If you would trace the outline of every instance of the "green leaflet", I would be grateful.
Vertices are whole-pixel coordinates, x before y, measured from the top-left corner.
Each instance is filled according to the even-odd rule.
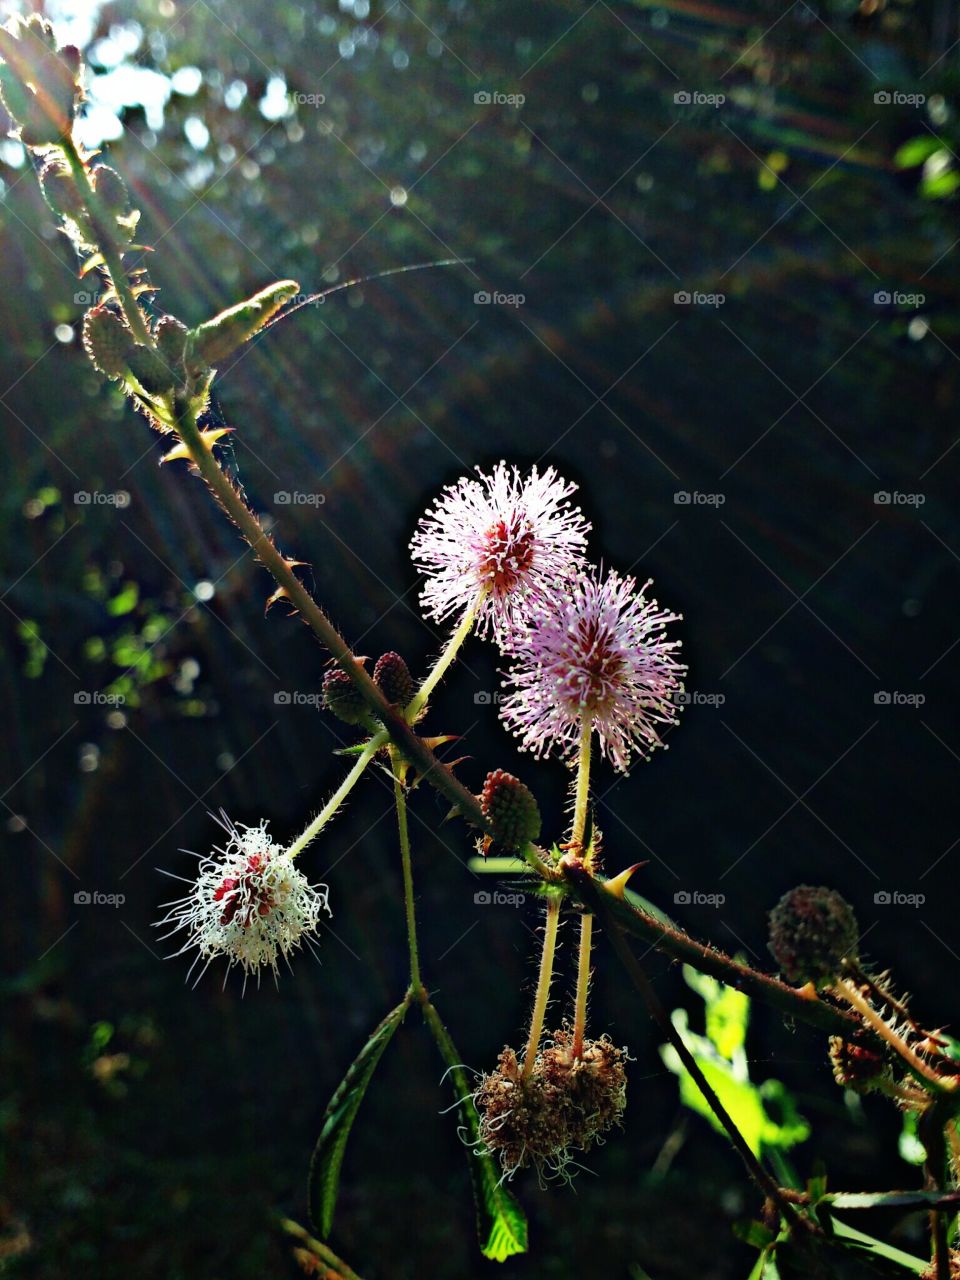
[[[325,1112],[323,1126],[312,1157],[308,1182],[308,1201],[311,1220],[324,1238],[331,1230],[345,1148],[353,1122],[379,1060],[403,1020],[409,1006],[408,997],[382,1020],[354,1060],[332,1098]]]
[[[299,284],[292,280],[284,280],[267,287],[245,301],[225,310],[188,333],[186,347],[186,362],[188,369],[215,366],[255,334],[282,306],[299,292]]]
[[[748,997],[684,965],[684,980],[704,999],[707,1036],[698,1035],[689,1030],[686,1011],[678,1008],[672,1016],[673,1022],[709,1083],[756,1156],[775,1150],[784,1151],[809,1137],[809,1125],[798,1113],[792,1096],[783,1084],[770,1079],[758,1085],[750,1079],[745,1044],[749,1013]],[[708,1120],[719,1133],[725,1131],[671,1044],[660,1049],[663,1062],[679,1079],[682,1103]]]
[[[460,1120],[464,1131],[465,1145],[473,1186],[481,1251],[488,1259],[500,1262],[527,1250],[527,1221],[522,1209],[508,1189],[501,1184],[499,1171],[492,1157],[479,1143],[479,1121],[471,1090],[455,1046],[434,1007],[427,1002],[423,1007],[424,1017],[447,1067],[457,1095]]]
[[[854,1249],[860,1249],[868,1255],[877,1258],[881,1258],[896,1264],[918,1275],[924,1273],[929,1267],[929,1261],[915,1257],[882,1242],[836,1219],[831,1217],[831,1224],[835,1238]]]

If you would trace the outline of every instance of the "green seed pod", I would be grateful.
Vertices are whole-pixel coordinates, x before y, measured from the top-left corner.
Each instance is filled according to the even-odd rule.
[[[157,352],[148,347],[137,345],[130,353],[127,362],[129,371],[147,394],[154,397],[173,391],[177,377]]]
[[[515,777],[502,770],[496,770],[487,775],[480,799],[481,807],[492,827],[496,843],[504,849],[516,851],[540,837],[541,817],[536,799],[527,787]]]
[[[380,657],[375,666],[373,676],[374,681],[380,688],[389,703],[405,706],[413,698],[415,691],[414,682],[407,665],[401,655],[395,652],[387,652]]]
[[[161,359],[174,371],[182,371],[188,328],[173,315],[164,315],[155,323],[154,336]]]
[[[83,201],[68,165],[58,154],[45,163],[39,175],[39,183],[46,202],[52,211],[62,218],[68,218],[79,225],[85,225],[88,221]]]
[[[123,216],[129,212],[131,205],[129,194],[123,179],[115,169],[106,165],[98,165],[91,172],[90,176],[93,187],[105,211],[114,216]]]
[[[299,292],[299,285],[296,281],[284,280],[267,287],[249,299],[228,309],[191,331],[188,342],[187,359],[189,367],[214,367],[237,348],[257,333],[268,320],[291,298]]]
[[[802,983],[812,982],[818,986],[829,984],[839,976],[843,960],[857,961],[860,929],[852,908],[839,893],[829,888],[801,885],[785,894],[770,914],[770,931],[769,948],[788,981]]]
[[[135,347],[132,335],[123,318],[107,306],[98,306],[86,312],[83,323],[83,345],[94,366],[109,378],[116,379],[124,375]]]
[[[353,682],[345,671],[338,668],[327,671],[323,681],[323,706],[346,723],[353,725],[364,723],[368,717],[366,704]]]

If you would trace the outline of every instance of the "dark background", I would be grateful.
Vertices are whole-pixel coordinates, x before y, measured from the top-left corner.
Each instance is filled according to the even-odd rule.
[[[620,780],[604,765],[595,775],[609,870],[649,858],[635,885],[698,935],[765,965],[765,911],[795,882],[832,883],[855,904],[873,962],[891,966],[928,1023],[956,1021],[958,519],[956,514],[958,15],[952,3],[448,3],[131,3],[100,9],[89,57],[94,76],[119,57],[164,74],[199,67],[200,89],[171,95],[160,122],[132,105],[108,154],[135,190],[158,304],[194,324],[276,278],[296,276],[307,290],[399,265],[453,255],[470,263],[366,284],[304,311],[255,343],[217,383],[240,477],[257,508],[274,511],[281,546],[309,562],[317,594],[361,654],[399,648],[421,672],[442,638],[420,619],[406,544],[419,514],[442,486],[478,463],[548,461],[579,482],[598,559],[655,581],[660,601],[680,611],[691,689],[718,699],[692,706],[655,760]],[[0,275],[3,771],[2,1253],[15,1276],[267,1277],[294,1271],[273,1214],[304,1216],[305,1171],[324,1105],[360,1043],[406,982],[400,882],[387,779],[371,774],[304,865],[330,886],[335,915],[318,965],[302,956],[278,987],[246,992],[211,975],[192,991],[151,927],[170,892],[156,868],[182,873],[217,838],[209,809],[292,838],[342,775],[345,727],[308,706],[277,705],[277,691],[317,692],[326,658],[303,626],[263,610],[270,583],[182,464],[158,468],[161,444],[89,367],[77,338],[87,288],[14,146],[4,150]],[[730,1224],[757,1207],[736,1158],[700,1119],[683,1120],[653,1032],[601,937],[592,1023],[634,1054],[626,1130],[589,1157],[573,1191],[514,1184],[531,1217],[531,1253],[503,1273],[546,1276],[746,1276],[752,1261]],[[334,1245],[365,1278],[499,1275],[476,1251],[467,1178],[438,1058],[412,1015],[384,1059],[348,1148]],[[426,788],[413,795],[418,904],[426,975],[468,1065],[482,1070],[524,1033],[538,910],[475,905],[468,834]],[[897,1117],[877,1102],[851,1114],[830,1079],[821,1037],[754,1010],[753,1076],[786,1079],[816,1131],[794,1157],[803,1174],[822,1156],[837,1188],[914,1185],[918,1175],[896,1157]],[[495,765],[522,772],[560,834],[565,771],[521,758],[478,693],[496,689],[496,652],[475,641],[433,706],[431,728],[462,734],[460,774],[474,789]],[[325,96],[271,122],[258,107],[278,76],[289,94]],[[690,997],[676,970],[654,955],[648,965],[668,1005]],[[725,894],[723,906],[673,907],[678,891]],[[74,904],[78,890],[125,894],[121,908]],[[281,490],[323,494],[323,506],[277,505]],[[524,295],[522,306],[475,304],[478,290]],[[897,149],[919,138],[927,165],[898,166]],[[676,304],[679,290],[726,296],[721,306]],[[78,504],[75,494],[120,492],[130,505]],[[925,895],[920,907],[875,903],[880,891]],[[678,91],[726,95],[722,106],[675,103]],[[525,95],[523,106],[475,103],[479,91]],[[675,502],[678,491],[723,496],[723,505]],[[876,703],[879,691],[924,697],[923,705]],[[77,692],[123,695],[121,714]],[[922,105],[874,100],[879,92],[925,95]],[[569,997],[570,942],[555,1017]],[[899,1242],[918,1248],[918,1224],[905,1224]],[[877,491],[924,499],[877,504]]]

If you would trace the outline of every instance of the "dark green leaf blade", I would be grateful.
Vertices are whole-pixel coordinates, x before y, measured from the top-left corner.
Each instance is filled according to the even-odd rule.
[[[330,1234],[339,1186],[340,1171],[351,1127],[379,1060],[402,1021],[409,1006],[409,1000],[405,999],[381,1021],[352,1063],[326,1109],[322,1128],[311,1161],[308,1183],[308,1201],[311,1220],[323,1238]]]
[[[528,1239],[527,1221],[522,1208],[507,1188],[501,1184],[499,1171],[492,1157],[480,1144],[479,1119],[465,1072],[455,1046],[437,1012],[429,1002],[423,1008],[425,1020],[433,1035],[453,1083],[457,1098],[460,1121],[465,1134],[465,1147],[473,1185],[481,1253],[490,1260],[501,1262],[514,1255],[526,1252]]]

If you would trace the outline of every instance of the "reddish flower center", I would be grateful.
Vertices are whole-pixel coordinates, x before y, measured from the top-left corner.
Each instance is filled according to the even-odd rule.
[[[528,520],[519,513],[513,513],[508,520],[501,519],[490,526],[482,536],[479,569],[485,583],[497,595],[503,595],[512,591],[520,579],[530,568],[535,554],[535,534]]]
[[[580,623],[574,643],[572,668],[564,682],[568,693],[581,706],[593,713],[607,711],[613,701],[616,687],[625,668],[625,659],[608,628],[595,621]]]
[[[256,854],[248,857],[246,866],[238,877],[225,877],[213,895],[213,900],[224,904],[220,919],[220,925],[228,925],[239,915],[239,922],[245,929],[251,925],[255,915],[266,916],[275,906],[272,894],[264,882],[263,875],[269,859]]]

